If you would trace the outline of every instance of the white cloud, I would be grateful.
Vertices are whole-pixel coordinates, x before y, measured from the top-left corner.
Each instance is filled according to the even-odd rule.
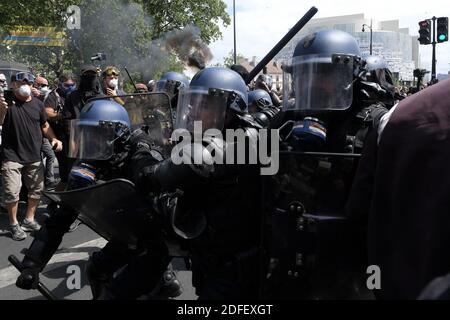
[[[366,18],[372,18],[379,21],[399,19],[401,27],[408,27],[411,35],[418,35],[418,21],[434,16],[450,16],[450,6],[446,5],[448,1],[434,0],[426,2],[415,0],[406,1],[394,0],[351,1],[337,0],[236,0],[237,51],[247,57],[257,56],[260,60],[304,14],[312,5],[320,9],[314,18],[353,14],[364,13]],[[214,43],[210,46],[214,56],[214,62],[223,62],[223,58],[233,49],[233,24],[226,28],[222,28],[223,39]],[[437,44],[437,73],[447,73],[450,69],[450,43]],[[431,45],[427,46],[420,46],[420,53],[424,67],[431,68]],[[232,0],[225,0],[228,6],[228,11],[232,18]]]

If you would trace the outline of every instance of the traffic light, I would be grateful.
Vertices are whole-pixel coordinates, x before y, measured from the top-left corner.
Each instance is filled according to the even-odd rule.
[[[432,23],[431,25],[431,20],[427,19],[419,22],[420,29],[419,30],[419,36],[418,41],[419,39],[420,44],[424,45],[431,44],[431,29]]]
[[[448,41],[448,17],[439,17],[441,18],[437,18],[437,42],[440,43]]]

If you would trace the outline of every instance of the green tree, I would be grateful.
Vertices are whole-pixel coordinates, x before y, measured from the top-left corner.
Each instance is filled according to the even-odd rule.
[[[178,52],[168,52],[157,39],[163,38],[167,32],[183,28],[189,25],[195,25],[200,31],[200,37],[206,44],[221,37],[220,24],[227,26],[230,22],[225,3],[221,0],[168,0],[55,0],[42,2],[38,0],[17,0],[16,2],[4,1],[0,7],[0,32],[10,30],[16,25],[51,26],[65,31],[67,6],[78,5],[81,9],[81,30],[66,30],[66,47],[4,46],[0,46],[0,57],[8,60],[27,63],[37,71],[50,76],[56,76],[65,71],[77,71],[81,64],[90,62],[90,57],[99,52],[107,54],[107,60],[104,64],[114,64],[120,67],[127,66],[133,74],[137,72],[141,78],[153,78],[167,70],[183,70],[183,64],[175,58]]]
[[[139,3],[143,4],[144,9],[153,19],[153,39],[158,39],[166,33],[173,30],[182,28],[188,25],[195,25],[200,29],[202,40],[207,44],[219,39],[223,36],[218,25],[222,24],[226,27],[230,24],[231,20],[226,11],[226,4],[221,0],[174,0],[170,1],[164,0],[140,0]]]
[[[54,27],[61,31],[65,30],[66,9],[72,4],[77,4],[81,1],[67,0],[56,0],[43,2],[38,0],[30,0],[26,1],[20,0],[18,1],[3,1],[0,7],[0,35],[4,35],[10,30],[19,25],[24,25],[36,27],[45,26]],[[32,68],[40,73],[50,76],[58,75],[72,64],[64,56],[65,48],[57,47],[29,46],[20,46],[14,45],[8,46],[0,45],[0,57],[5,60],[27,63]]]
[[[229,67],[235,64],[234,61],[234,50],[230,50],[230,51],[226,57],[224,59],[224,65],[227,67]],[[245,60],[245,58],[243,54],[239,53],[237,53],[236,57],[236,64],[242,64]]]

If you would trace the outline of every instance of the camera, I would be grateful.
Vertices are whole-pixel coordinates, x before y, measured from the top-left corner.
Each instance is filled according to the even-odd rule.
[[[91,56],[91,60],[92,62],[97,60],[100,61],[105,61],[106,59],[106,54],[100,53],[96,53],[98,54],[92,57]]]
[[[430,71],[428,71],[425,69],[415,69],[413,72],[413,76],[417,78],[422,78],[428,73],[430,73]]]
[[[3,95],[6,102],[6,103],[10,104],[12,103],[14,99],[14,95],[12,90],[4,90]]]

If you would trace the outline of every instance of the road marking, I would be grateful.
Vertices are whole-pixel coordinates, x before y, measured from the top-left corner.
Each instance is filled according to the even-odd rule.
[[[85,248],[94,247],[102,248],[106,244],[106,240],[102,238],[99,238],[94,240],[86,242],[76,246],[68,248],[62,248],[59,253],[56,253],[51,259],[44,270],[43,274],[54,269],[58,267],[58,265],[53,265],[62,262],[68,264],[72,261],[87,260],[89,256],[89,253],[81,250],[76,250]],[[11,285],[15,283],[19,273],[14,266],[10,266],[4,268],[0,270],[0,289]]]

